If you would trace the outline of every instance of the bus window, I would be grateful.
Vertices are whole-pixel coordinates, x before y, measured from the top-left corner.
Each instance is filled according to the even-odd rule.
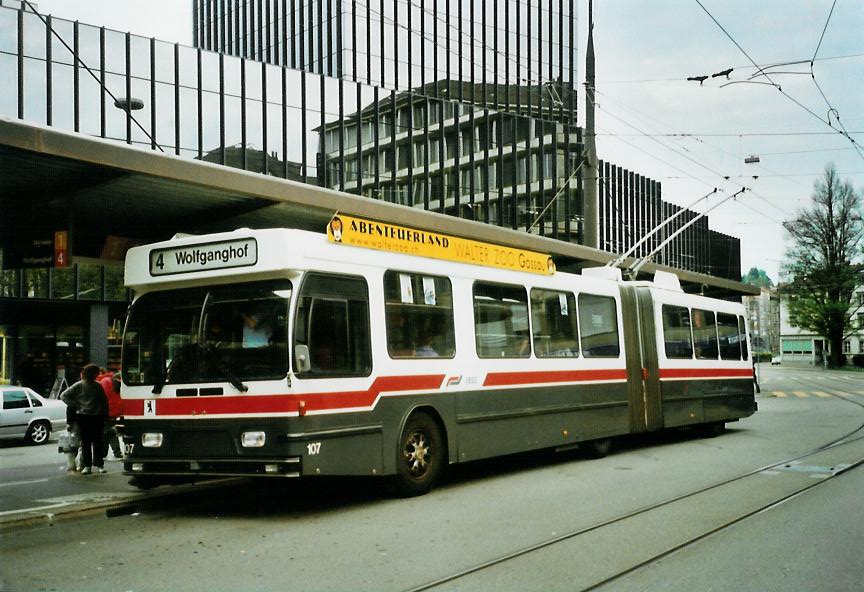
[[[531,310],[532,316],[534,352],[537,357],[574,357],[579,356],[578,329],[575,298],[572,293],[561,292],[538,289],[531,289]]]
[[[579,323],[581,331],[581,339],[582,353],[584,357],[619,357],[620,353],[617,319],[617,310],[614,298],[589,294],[580,294],[578,300]]]
[[[309,274],[306,278],[300,292],[296,317],[294,346],[304,346],[308,352],[308,367],[300,366],[295,355],[295,371],[300,375],[309,377],[366,376],[371,372],[372,365],[369,329],[368,292],[365,279],[319,274]]]
[[[129,384],[171,384],[272,379],[284,377],[288,372],[287,338],[287,316],[293,287],[289,280],[274,280],[146,293],[131,306],[125,336],[123,360],[124,380]],[[245,325],[253,320],[258,335],[252,338]]]
[[[663,305],[662,309],[664,336],[665,355],[669,359],[691,359],[693,355],[693,349],[690,325],[690,311],[685,307],[669,305]]]
[[[714,312],[696,309],[693,309],[691,313],[691,320],[695,347],[696,359],[718,359],[718,345],[716,325]]]
[[[738,320],[735,315],[723,313],[717,313],[717,322],[720,350],[720,357],[724,360],[741,360],[741,351],[739,334],[738,329]]]
[[[478,356],[482,358],[518,358],[529,357],[531,352],[527,296],[524,287],[477,282],[473,288],[475,339]]]
[[[739,336],[739,340],[741,345],[741,349],[742,359],[744,360],[748,359],[749,355],[748,350],[748,344],[746,328],[744,317],[740,316],[738,318]]]
[[[388,354],[393,358],[452,358],[455,354],[455,340],[451,284],[448,278],[408,272],[387,271],[384,276],[384,287]]]

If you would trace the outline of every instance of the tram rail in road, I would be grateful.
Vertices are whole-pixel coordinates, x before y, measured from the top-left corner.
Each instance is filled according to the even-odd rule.
[[[756,541],[747,548],[751,572],[785,577],[791,562],[815,568],[798,554],[813,539],[796,527],[800,522],[835,524],[819,553],[833,572],[848,578],[861,576],[860,564],[848,565],[835,558],[855,554],[854,536],[842,537],[853,511],[858,498],[833,497],[833,491],[855,492],[863,472],[850,470],[864,461],[864,380],[851,373],[777,370],[765,379],[760,413],[753,424],[737,424],[725,435],[712,440],[672,431],[626,439],[619,451],[602,461],[570,462],[570,458],[537,453],[457,467],[441,489],[425,499],[390,500],[380,492],[381,479],[315,479],[291,481],[273,491],[244,481],[218,488],[159,488],[142,496],[143,504],[117,502],[101,514],[51,527],[22,529],[3,551],[19,563],[34,549],[65,560],[47,564],[38,578],[17,580],[17,588],[69,587],[69,561],[79,549],[68,549],[68,541],[87,541],[80,558],[96,552],[106,555],[101,590],[143,581],[180,552],[202,560],[226,589],[243,589],[242,573],[262,573],[261,588],[430,590],[547,589],[664,589],[656,583],[672,571],[691,578],[691,584],[678,590],[701,589],[737,574],[740,588],[746,588],[740,554],[727,563],[744,536]],[[114,472],[106,476],[65,480],[94,487],[120,483],[121,474]],[[830,398],[771,398],[772,390],[832,393]],[[194,573],[183,570],[166,574],[176,587],[193,587]],[[273,561],[287,556],[297,561],[274,573]],[[123,554],[112,556],[117,537],[127,538]],[[715,580],[699,580],[698,574],[715,567]],[[763,546],[770,531],[773,554]],[[24,446],[1,453],[38,450]],[[345,558],[347,549],[356,550],[356,557]],[[128,563],[127,554],[134,554],[141,559]],[[83,589],[98,589],[93,579]],[[793,586],[807,580],[785,580]],[[847,508],[839,517],[834,507]],[[820,589],[803,584],[796,589]],[[315,550],[305,545],[315,539]]]
[[[600,565],[604,559],[611,568],[602,578],[579,582],[580,574],[597,572],[579,569],[577,565],[573,565],[574,590],[585,592],[598,589],[638,570],[770,509],[849,471],[864,465],[864,421],[856,429],[803,453],[607,520],[541,541],[407,590],[411,592],[451,589],[472,589],[470,578],[553,546],[568,545],[568,556],[588,565]],[[611,548],[597,543],[606,535],[626,541],[625,532],[651,532],[657,534],[653,540],[641,540],[638,546],[615,546],[621,554],[611,560],[607,552],[597,550]],[[752,502],[746,510],[725,512],[724,499],[742,499],[746,490]],[[686,531],[669,532],[663,528],[671,514],[676,514],[676,522],[687,524]],[[864,410],[864,404],[845,394],[833,392],[829,394]],[[712,515],[706,518],[705,508],[714,508]],[[761,487],[753,488],[750,482],[759,480]],[[682,521],[682,513],[690,516]],[[753,498],[753,491],[761,494]]]
[[[225,487],[243,480],[223,479],[184,486],[164,488],[143,492],[126,485],[127,478],[119,473],[119,464],[108,463],[116,471],[106,476],[81,477],[73,476],[68,478],[78,487],[65,495],[38,496],[49,501],[29,504],[21,504],[13,508],[0,508],[0,530],[30,525],[50,523],[66,517],[105,512],[106,516],[113,517],[148,511],[159,511],[195,503],[202,493],[213,488]],[[786,459],[733,478],[586,528],[582,528],[548,541],[541,542],[513,552],[514,557],[584,534],[693,497],[793,462],[800,466],[804,459],[848,438],[862,430],[862,426],[853,432],[797,457]],[[21,471],[15,473],[5,472],[3,487],[23,486],[38,489],[50,479],[66,478],[57,474],[56,467],[51,467],[49,476],[40,475],[30,476],[21,466]],[[855,399],[855,395],[838,391],[823,383],[816,386],[805,384],[797,374],[791,378],[799,392],[812,392],[814,397],[821,398],[825,395],[843,399],[860,408],[864,406]],[[850,393],[864,392],[864,382],[854,376],[847,376],[834,372],[812,372],[803,374],[806,378],[829,379],[848,383]],[[44,463],[42,452],[50,453],[47,458],[56,459],[59,466],[61,459],[52,442],[44,447],[22,447],[18,452],[31,456],[39,454],[39,463]],[[484,569],[511,558],[507,555],[466,571],[461,577],[478,569]],[[776,392],[792,392],[792,388],[786,386],[784,391],[766,388],[761,397],[774,397]],[[788,375],[787,369],[771,369],[775,376]],[[855,390],[856,381],[863,383]],[[812,389],[818,388],[819,395]],[[830,472],[830,477],[838,473]]]

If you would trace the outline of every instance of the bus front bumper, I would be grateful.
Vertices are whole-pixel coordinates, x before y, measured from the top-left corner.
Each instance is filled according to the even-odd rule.
[[[267,477],[280,478],[299,477],[302,472],[302,464],[300,456],[286,458],[257,458],[203,459],[125,458],[123,474],[131,476],[199,477]]]

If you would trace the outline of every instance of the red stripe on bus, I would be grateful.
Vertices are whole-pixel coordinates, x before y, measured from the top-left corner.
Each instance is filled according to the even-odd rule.
[[[747,369],[729,369],[707,368],[679,368],[675,369],[659,369],[659,375],[660,379],[669,378],[753,378],[753,370],[749,368]]]
[[[379,377],[375,379],[369,389],[362,391],[350,391],[271,395],[235,395],[204,397],[180,397],[162,398],[155,396],[152,400],[156,402],[156,416],[248,414],[298,412],[300,400],[304,402],[306,412],[339,409],[370,407],[381,393],[392,392],[440,389],[445,375],[418,375],[416,376],[395,376]],[[144,416],[145,399],[124,399],[124,414],[131,417]]]
[[[514,385],[565,382],[606,381],[617,380],[627,380],[627,369],[601,369],[599,370],[577,370],[555,371],[509,372],[489,373],[486,377],[483,386],[507,386]]]

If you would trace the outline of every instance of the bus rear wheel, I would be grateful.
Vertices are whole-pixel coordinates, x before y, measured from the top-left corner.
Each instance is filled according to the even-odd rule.
[[[404,497],[410,497],[425,494],[433,487],[443,468],[446,452],[442,432],[437,422],[429,414],[418,412],[410,416],[406,422],[399,440],[397,455],[397,471],[395,483],[397,494]]]

